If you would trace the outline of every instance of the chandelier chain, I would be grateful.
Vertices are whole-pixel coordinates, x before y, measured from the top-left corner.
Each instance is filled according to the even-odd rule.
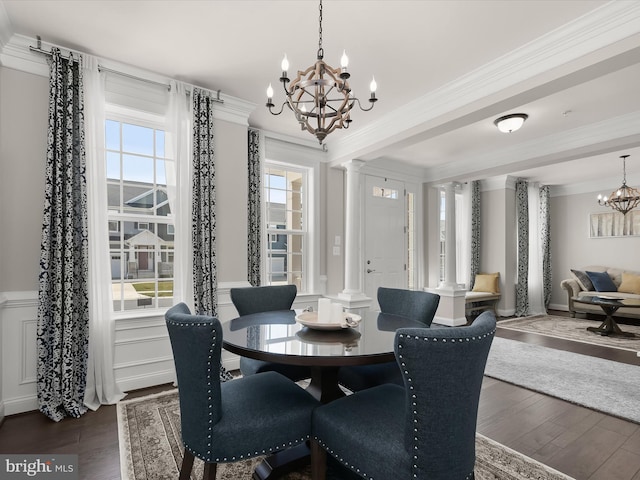
[[[630,155],[624,155],[620,157],[623,159],[623,185],[626,185],[626,158]]]
[[[318,49],[318,53],[317,55],[318,59],[322,59],[323,57],[322,36],[322,22],[323,18],[322,13],[323,15],[322,4],[322,0],[320,0],[319,5],[319,36]]]

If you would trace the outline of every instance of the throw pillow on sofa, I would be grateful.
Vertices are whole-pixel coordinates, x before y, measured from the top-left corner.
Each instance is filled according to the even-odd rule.
[[[596,291],[601,292],[614,292],[618,290],[616,286],[611,278],[607,272],[595,272],[587,271],[586,273],[591,281]]]
[[[632,273],[622,272],[622,282],[618,290],[620,292],[636,294],[640,294],[640,275],[630,274]]]
[[[577,270],[571,269],[572,276],[573,276],[580,286],[582,290],[589,291],[594,291],[595,289],[593,284],[586,272]]]

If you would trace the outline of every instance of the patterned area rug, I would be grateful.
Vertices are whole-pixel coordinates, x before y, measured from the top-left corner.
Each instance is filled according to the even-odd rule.
[[[640,351],[640,325],[620,325],[621,330],[637,334],[635,338],[626,337],[604,336],[585,330],[589,327],[598,327],[602,321],[547,315],[534,316],[498,321],[498,327],[508,329],[533,333],[575,341],[637,352]]]
[[[178,477],[179,467],[182,461],[182,446],[180,438],[180,416],[177,389],[163,393],[117,403],[121,472],[122,480],[173,480]],[[571,478],[479,434],[476,440],[476,468],[475,472],[477,480],[572,480]],[[262,458],[258,457],[247,461],[219,465],[217,475],[218,480],[250,480],[255,467]],[[306,469],[286,475],[284,480],[310,480],[310,470]],[[196,459],[191,480],[202,480],[202,462]],[[344,478],[339,472],[330,470],[328,477],[334,480]]]

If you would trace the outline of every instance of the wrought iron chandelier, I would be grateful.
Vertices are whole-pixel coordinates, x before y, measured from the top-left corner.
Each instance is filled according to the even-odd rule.
[[[611,207],[625,215],[640,204],[640,191],[634,188],[627,186],[626,181],[626,159],[630,155],[622,155],[623,163],[623,182],[621,186],[608,197],[606,196],[598,195],[598,201],[599,205]]]
[[[315,135],[321,145],[328,134],[339,128],[348,128],[351,122],[350,112],[356,103],[362,111],[370,111],[377,100],[375,93],[377,86],[374,78],[370,84],[370,96],[369,101],[371,105],[367,108],[363,108],[359,99],[353,96],[348,81],[351,75],[347,72],[348,58],[345,51],[341,58],[341,68],[333,68],[323,61],[324,51],[322,45],[322,0],[320,0],[319,9],[319,39],[317,55],[317,62],[303,71],[298,70],[297,75],[291,82],[288,76],[289,63],[286,54],[282,62],[282,75],[279,79],[283,86],[286,99],[278,112],[273,111],[273,89],[270,83],[267,92],[267,101],[266,106],[273,115],[279,115],[283,111],[285,104],[292,110],[302,130],[306,130]]]

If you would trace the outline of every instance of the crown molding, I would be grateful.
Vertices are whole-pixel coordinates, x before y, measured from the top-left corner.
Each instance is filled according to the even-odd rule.
[[[46,56],[30,51],[28,47],[35,43],[32,39],[15,33],[7,42],[3,44],[0,53],[0,65],[17,70],[45,77],[49,75],[49,69]],[[52,47],[49,43],[48,48]]]
[[[480,191],[483,192],[499,190],[515,190],[515,185],[518,179],[516,177],[508,175],[503,175],[499,176],[493,177],[486,179],[480,181]]]
[[[406,164],[400,163],[392,159],[376,159],[375,161],[367,162],[362,166],[361,173],[374,176],[391,178],[409,183],[424,183],[427,179],[424,168]]]
[[[49,69],[46,56],[30,50],[29,46],[35,46],[35,39],[14,33],[7,42],[0,44],[0,65],[41,76],[48,77]],[[248,118],[252,111],[256,109],[256,104],[245,100],[221,93],[220,97],[223,103],[214,103],[215,118],[221,120],[242,125],[248,126]],[[145,71],[135,67],[110,60],[98,58],[100,65],[115,71],[155,82],[169,84],[170,78],[151,72]],[[66,54],[70,51],[63,47],[42,41],[42,49],[49,50],[53,47],[59,48]],[[2,14],[5,7],[0,2],[0,28],[2,28]],[[0,36],[0,43],[4,37]],[[86,54],[79,52],[82,56]]]
[[[594,202],[598,194],[608,195],[622,184],[622,169],[617,176],[612,176],[569,185],[552,185],[550,191],[551,197],[567,196],[574,195],[585,194],[589,193],[594,195]],[[627,175],[627,184],[630,186],[640,186],[640,182],[635,182]],[[611,168],[603,164],[603,171],[607,171]]]
[[[252,111],[256,108],[256,104],[239,98],[226,95],[221,93],[220,97],[224,103],[213,103],[214,118],[225,121],[242,125],[248,127],[249,125],[248,118]]]
[[[273,137],[265,134],[265,158],[271,161],[281,161],[309,167],[315,167],[322,163],[326,154],[315,146],[311,147]]]
[[[417,128],[429,122],[434,122],[448,114],[541,75],[547,74],[558,68],[640,33],[640,2],[610,2],[533,41],[397,109],[378,120],[360,128],[336,141],[329,152],[329,161],[333,163],[349,158],[361,157],[390,141],[405,139],[416,133]]]

